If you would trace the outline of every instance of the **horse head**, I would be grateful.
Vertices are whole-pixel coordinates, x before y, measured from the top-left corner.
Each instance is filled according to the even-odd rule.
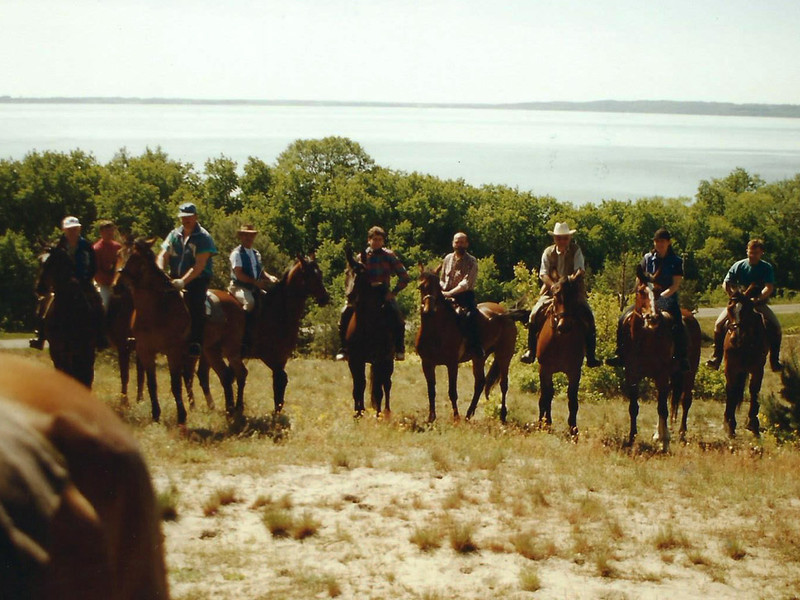
[[[330,296],[324,285],[322,272],[315,259],[315,255],[313,253],[306,257],[299,253],[294,264],[285,275],[285,281],[288,288],[303,297],[313,296],[319,305],[323,306],[327,305],[330,300]]]
[[[763,325],[762,318],[755,310],[755,303],[753,300],[754,293],[752,285],[745,290],[738,290],[731,296],[727,305],[727,328],[730,333],[730,342],[733,347],[739,347],[744,343],[744,339],[756,325]]]
[[[579,279],[582,275],[575,277],[561,277],[554,283],[550,290],[553,300],[549,309],[550,318],[553,319],[553,329],[559,333],[565,333],[570,330],[575,312],[574,308],[578,298],[578,294],[580,287]]]
[[[654,329],[658,327],[663,319],[663,315],[656,307],[656,301],[657,297],[652,280],[651,276],[645,272],[641,265],[638,265],[636,274],[637,280],[635,291],[634,312],[642,318],[645,328],[650,329]]]
[[[74,271],[74,265],[72,260],[65,249],[61,246],[57,244],[56,245],[46,246],[38,258],[40,265],[39,273],[37,277],[35,288],[36,294],[42,296],[46,295],[56,288],[64,285],[72,280]]]
[[[348,269],[346,275],[346,285],[347,295],[350,300],[355,303],[363,302],[376,295],[371,293],[372,287],[369,281],[366,264],[366,255],[363,253],[360,261],[354,259],[352,249],[348,244],[345,249],[345,253],[348,265]]]
[[[156,263],[156,257],[152,247],[154,243],[154,238],[147,239],[139,238],[125,244],[118,256],[118,280],[129,285],[133,288],[153,288],[166,290],[173,290],[168,275],[159,268]]]
[[[418,288],[420,292],[421,305],[420,306],[421,315],[426,315],[431,314],[435,311],[437,306],[444,298],[441,288],[439,277],[436,272],[425,269],[423,265],[419,263],[420,274]]]

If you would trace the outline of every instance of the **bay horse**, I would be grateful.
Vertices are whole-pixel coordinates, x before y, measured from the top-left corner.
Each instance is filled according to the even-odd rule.
[[[135,439],[116,415],[73,378],[18,357],[0,354],[0,536],[0,598],[78,598],[96,600],[168,599],[168,589],[159,514],[150,476]]]
[[[540,395],[539,404],[539,423],[547,427],[552,425],[551,407],[554,394],[553,374],[560,372],[564,373],[568,380],[568,424],[571,435],[577,435],[578,394],[585,351],[585,325],[580,318],[578,304],[581,285],[577,279],[561,277],[551,287],[552,301],[545,310],[537,341],[536,354],[539,365]]]
[[[312,254],[307,257],[298,256],[294,262],[284,273],[280,281],[271,289],[260,297],[255,309],[257,312],[250,350],[245,357],[259,359],[272,371],[274,410],[279,413],[284,405],[288,376],[284,368],[297,345],[301,321],[304,314],[306,300],[312,296],[321,307],[331,300],[324,285],[322,272]],[[226,292],[213,290],[220,298],[226,293],[238,307],[242,320],[242,330],[236,335],[229,327],[206,323],[203,359],[208,359],[208,346],[218,343],[227,348],[223,353],[233,354],[240,351],[244,326],[244,311],[236,300]],[[208,360],[201,361],[198,370],[198,378],[208,401],[212,402],[208,385]],[[240,413],[243,409],[244,378],[239,384],[236,408]],[[248,371],[243,366],[245,378]]]
[[[481,393],[485,392],[487,399],[493,386],[499,381],[502,395],[500,417],[502,422],[506,422],[507,412],[506,399],[508,387],[508,371],[515,347],[517,333],[515,325],[504,308],[494,302],[485,302],[478,305],[480,338],[485,357],[475,356],[470,350],[467,339],[460,324],[460,318],[451,302],[443,295],[438,274],[424,269],[420,264],[419,286],[421,302],[420,310],[421,321],[415,342],[416,349],[422,361],[422,369],[426,380],[429,404],[429,423],[436,419],[436,384],[435,369],[437,365],[446,365],[448,374],[448,394],[452,406],[454,419],[459,419],[457,386],[458,366],[461,362],[471,361],[474,383],[472,398],[466,414],[467,421],[474,415]],[[494,353],[494,359],[487,376],[484,371],[486,358]]]
[[[370,389],[371,405],[380,416],[382,400],[385,396],[385,409],[387,414],[391,413],[390,399],[395,349],[394,336],[391,323],[386,313],[385,302],[385,291],[383,287],[373,287],[370,283],[365,265],[361,262],[354,260],[351,249],[346,247],[345,252],[348,265],[348,298],[353,304],[353,312],[346,329],[345,342],[348,358],[348,365],[353,381],[354,414],[357,418],[365,413],[364,397],[366,386],[366,364],[370,363]]]
[[[724,344],[725,373],[726,381],[726,406],[724,416],[725,431],[730,437],[734,437],[736,428],[736,411],[743,401],[745,385],[749,376],[750,406],[746,428],[756,436],[760,436],[760,425],[758,417],[759,407],[758,396],[762,384],[765,364],[769,347],[765,325],[762,317],[756,310],[752,298],[758,295],[760,288],[752,285],[747,290],[735,293],[730,299],[727,306],[728,321]]]
[[[123,400],[127,402],[130,365],[130,360],[134,345],[131,341],[132,337],[132,324],[134,313],[133,296],[129,288],[121,282],[113,287],[106,313],[106,329],[110,344],[117,349],[121,386],[120,394]],[[143,399],[144,385],[144,371],[137,356],[136,361],[137,389],[137,403]]]
[[[137,356],[145,371],[153,421],[159,422],[161,411],[158,399],[155,363],[157,354],[162,353],[166,355],[170,375],[171,389],[176,405],[178,426],[184,426],[186,421],[186,410],[182,401],[181,376],[186,384],[189,401],[193,404],[191,385],[196,360],[189,356],[187,339],[190,325],[190,316],[179,292],[172,286],[169,278],[157,265],[152,246],[153,240],[138,239],[124,249],[123,267],[118,272],[118,278],[131,288],[135,313],[132,326]]]
[[[52,299],[43,321],[44,337],[48,341],[50,356],[55,368],[73,377],[91,389],[93,381],[97,333],[96,315],[86,294],[95,292],[93,288],[87,292],[74,276],[74,264],[72,259],[64,248],[59,245],[54,245],[46,248],[39,258],[40,268],[35,287],[37,295],[41,297],[52,295]]]
[[[670,434],[668,426],[670,392],[672,396],[673,421],[676,417],[678,404],[682,404],[683,410],[680,432],[681,438],[685,437],[688,412],[692,402],[692,392],[696,373],[699,363],[700,330],[699,325],[690,312],[682,308],[687,337],[687,356],[690,371],[682,372],[673,357],[674,349],[672,330],[672,315],[656,308],[656,301],[661,291],[650,284],[650,277],[639,264],[637,268],[637,281],[633,311],[622,322],[622,353],[625,375],[624,391],[629,400],[630,429],[628,443],[632,445],[638,432],[637,428],[639,385],[643,378],[648,377],[654,381],[657,392],[658,429],[654,438],[661,442],[663,453],[669,450]]]

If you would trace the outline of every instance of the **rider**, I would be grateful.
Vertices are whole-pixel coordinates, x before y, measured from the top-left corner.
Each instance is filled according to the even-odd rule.
[[[774,290],[775,279],[773,266],[762,259],[764,251],[764,242],[758,238],[749,240],[747,247],[747,258],[736,262],[729,269],[724,279],[723,286],[729,296],[733,296],[739,287],[746,288],[754,283],[763,286],[759,294],[754,300],[754,309],[763,316],[768,340],[770,347],[770,366],[773,371],[780,371],[782,366],[779,360],[782,333],[780,323],[767,303]],[[719,368],[722,359],[727,317],[727,309],[723,309],[715,323],[714,334],[714,352],[712,358],[705,364],[715,370]]]
[[[94,315],[94,320],[97,328],[96,339],[96,349],[101,350],[107,348],[109,344],[105,331],[105,324],[103,302],[92,281],[96,271],[96,259],[95,252],[90,242],[81,235],[82,226],[77,217],[67,216],[62,221],[62,235],[57,243],[57,247],[64,249],[72,260],[74,265],[73,277],[77,280],[89,305],[90,310]],[[44,320],[50,305],[50,295],[39,298],[36,311],[37,329],[37,336],[29,341],[29,347],[42,350],[44,342]]]
[[[111,295],[117,260],[117,255],[122,245],[114,239],[115,231],[115,224],[109,220],[104,220],[99,223],[100,238],[93,246],[97,268],[94,276],[95,286],[100,294],[104,310],[107,311]]]
[[[551,288],[561,277],[566,276],[572,280],[579,279],[579,317],[585,326],[586,363],[588,367],[597,367],[602,364],[596,357],[596,328],[593,314],[588,304],[585,286],[582,277],[585,273],[584,258],[580,248],[573,238],[576,229],[570,229],[567,223],[557,222],[553,230],[548,232],[553,236],[554,244],[546,248],[542,255],[539,276],[543,283],[539,298],[531,311],[528,335],[528,348],[520,360],[524,363],[533,363],[536,358],[536,348],[538,335],[543,319],[545,307],[552,302]]]
[[[259,251],[253,248],[254,241],[258,231],[249,223],[241,226],[237,232],[237,237],[241,243],[230,253],[231,273],[231,279],[228,290],[242,305],[245,311],[245,329],[242,344],[245,354],[249,349],[252,342],[253,329],[255,325],[256,305],[262,295],[263,290],[269,285],[277,283],[279,280],[264,269]]]
[[[400,361],[404,360],[404,347],[405,323],[396,300],[396,295],[409,284],[410,277],[404,265],[393,251],[384,247],[386,240],[386,233],[380,226],[372,226],[368,232],[368,246],[359,259],[365,263],[368,280],[373,287],[381,287],[385,292],[385,306],[389,317],[392,322],[395,335],[395,360]],[[345,340],[348,325],[354,310],[351,298],[348,296],[346,305],[341,314],[339,324],[339,331],[341,346],[335,358],[337,360],[345,360],[347,356]],[[392,274],[397,275],[397,282],[394,288],[389,289]]]
[[[687,355],[687,336],[680,309],[678,293],[683,277],[683,260],[673,251],[670,232],[664,228],[659,228],[655,233],[653,238],[654,248],[643,257],[641,264],[643,270],[654,277],[652,282],[663,290],[656,302],[656,308],[672,315],[672,330],[674,350],[674,356],[677,360],[681,371],[689,370]],[[623,366],[621,351],[622,343],[623,322],[633,310],[632,306],[624,310],[618,321],[615,356],[606,359],[606,364],[613,366]]]
[[[156,263],[163,270],[168,271],[173,287],[179,291],[184,290],[184,299],[191,317],[191,328],[189,338],[189,355],[196,358],[201,354],[205,316],[205,308],[206,296],[212,273],[212,256],[218,252],[210,233],[199,224],[196,205],[190,202],[180,204],[178,216],[182,224],[170,232],[162,244]]]
[[[480,336],[477,305],[475,297],[474,289],[478,273],[478,261],[466,251],[469,245],[468,237],[464,232],[459,232],[454,235],[452,243],[453,252],[444,257],[440,271],[440,281],[444,297],[450,298],[459,306],[465,310],[467,334],[471,352],[477,357],[483,357],[484,353],[481,343]]]

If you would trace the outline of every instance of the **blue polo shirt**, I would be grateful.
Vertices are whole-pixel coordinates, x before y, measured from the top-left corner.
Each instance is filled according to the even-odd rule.
[[[191,268],[195,265],[198,254],[209,253],[214,257],[218,252],[210,233],[197,223],[193,231],[187,235],[182,225],[173,230],[162,243],[161,248],[166,251],[169,259],[170,277],[175,278],[181,277]],[[210,279],[212,275],[212,258],[208,259],[200,277]]]
[[[646,273],[653,275],[658,274],[654,281],[654,283],[665,289],[672,285],[674,275],[683,276],[683,262],[681,258],[670,249],[663,258],[659,257],[656,251],[654,250],[646,254],[642,261],[642,266]]]
[[[743,259],[733,264],[728,271],[723,282],[747,287],[754,282],[761,285],[772,284],[774,285],[775,281],[773,266],[768,262],[761,260],[754,265],[750,264],[748,259]]]

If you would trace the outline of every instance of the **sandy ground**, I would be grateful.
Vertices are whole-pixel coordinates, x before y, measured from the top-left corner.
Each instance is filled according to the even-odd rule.
[[[153,473],[159,490],[174,484],[180,492],[179,521],[164,523],[172,593],[175,598],[494,598],[598,599],[603,598],[697,598],[713,599],[792,598],[796,592],[786,582],[799,582],[796,563],[783,564],[767,554],[753,553],[736,562],[713,542],[703,548],[704,532],[733,525],[729,515],[719,515],[718,522],[691,514],[691,507],[645,506],[632,508],[621,498],[601,498],[602,504],[611,506],[625,532],[609,555],[607,575],[599,575],[597,560],[581,553],[558,507],[541,507],[540,513],[517,518],[502,502],[490,502],[486,473],[415,474],[370,468],[282,467],[267,478],[244,475],[228,476],[223,467],[184,479],[173,473]],[[262,520],[264,509],[252,507],[259,497],[290,498],[292,515],[310,514],[319,525],[316,535],[303,540],[273,537]],[[447,536],[448,525],[442,525],[443,537],[441,547],[425,552],[409,540],[416,528],[438,524],[471,523],[477,551],[462,554],[452,549]],[[695,555],[703,555],[700,565],[689,549],[657,550],[650,541],[665,522],[678,522],[682,531],[692,538]],[[515,551],[512,534],[523,530],[540,532],[551,550],[534,561]],[[202,505],[215,489],[233,488],[238,501],[221,507],[216,515],[204,517]],[[524,591],[521,576],[532,571],[538,580],[538,592]],[[456,489],[462,501],[446,508]],[[745,525],[748,516],[736,516]]]

